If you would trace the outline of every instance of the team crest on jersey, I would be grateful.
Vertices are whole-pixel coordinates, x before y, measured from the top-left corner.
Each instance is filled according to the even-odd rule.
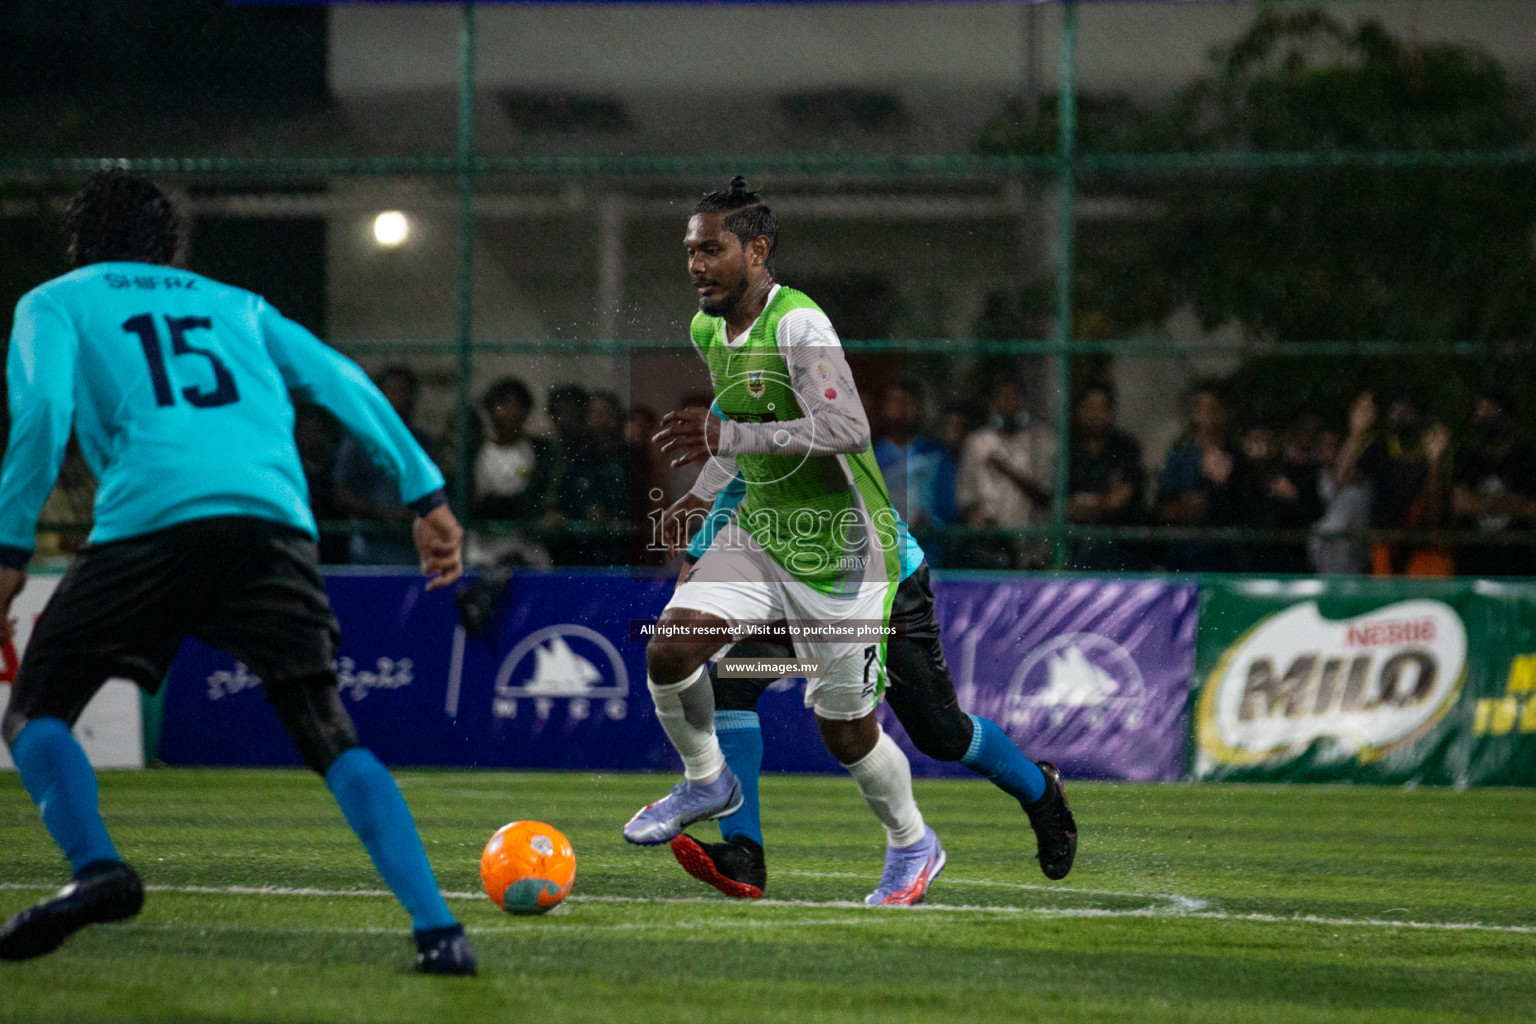
[[[747,371],[747,381],[746,385],[749,396],[755,399],[762,398],[765,394],[766,388],[763,371]]]

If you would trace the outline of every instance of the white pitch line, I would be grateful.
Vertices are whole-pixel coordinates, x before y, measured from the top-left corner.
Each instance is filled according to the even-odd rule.
[[[1068,893],[1163,900],[1192,911],[1203,909],[1209,905],[1208,901],[1183,895],[1055,885],[1049,884],[951,878],[945,874],[943,881],[945,885],[959,885],[1001,888],[1058,893]],[[818,872],[787,870],[778,873],[791,876],[824,879],[860,879],[869,880],[869,876],[853,873]]]
[[[477,936],[492,934],[532,934],[529,929],[537,927],[540,934],[550,931],[611,932],[639,932],[673,930],[702,930],[739,928],[756,929],[786,927],[784,922],[759,919],[694,919],[668,922],[590,923],[546,923],[549,918],[539,918],[536,925],[533,918],[523,925],[474,926],[469,933]],[[200,933],[227,934],[296,935],[319,934],[401,935],[406,931],[399,927],[295,927],[291,926],[273,927],[238,925],[132,921],[119,925],[126,930],[153,932],[196,931]],[[862,915],[855,918],[803,919],[793,921],[794,926],[855,927],[882,923],[876,915]]]
[[[1357,918],[1334,918],[1300,914],[1288,915],[1210,911],[1189,911],[1155,906],[1125,909],[1103,908],[1051,908],[923,903],[913,907],[872,907],[856,901],[758,900],[729,903],[717,897],[641,897],[610,895],[573,895],[567,902],[578,904],[626,904],[734,906],[746,908],[856,909],[862,912],[889,915],[875,920],[896,920],[895,915],[912,912],[1011,915],[1047,919],[1106,919],[1129,918],[1204,920],[1273,924],[1306,924],[1330,927],[1388,928],[1437,931],[1536,934],[1536,926],[1487,924],[1479,922],[1445,922]],[[309,888],[225,886],[146,886],[147,891],[177,894],[279,896],[335,898],[356,897],[380,898],[392,895],[384,890],[332,890]],[[52,891],[56,885],[24,883],[0,883],[0,891]],[[485,899],[483,893],[443,892],[445,898],[458,900]],[[669,926],[664,922],[638,924],[634,930]],[[742,919],[720,919],[720,927],[730,927]],[[571,929],[611,926],[571,924]],[[768,926],[780,922],[764,922],[746,927]],[[1157,894],[1132,894],[1150,898],[1162,898]]]

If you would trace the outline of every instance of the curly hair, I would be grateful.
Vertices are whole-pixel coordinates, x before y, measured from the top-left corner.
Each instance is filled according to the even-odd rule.
[[[758,237],[767,237],[769,248],[765,269],[770,276],[776,276],[773,259],[777,245],[778,225],[770,208],[762,202],[758,190],[749,190],[745,179],[740,175],[733,177],[727,189],[706,193],[693,208],[693,214],[724,213],[723,227],[737,236],[744,247]]]
[[[166,194],[152,182],[116,168],[94,173],[72,201],[64,217],[64,227],[70,238],[69,253],[76,267],[103,262],[127,261],[169,265],[176,257],[181,238],[181,218],[176,206]]]

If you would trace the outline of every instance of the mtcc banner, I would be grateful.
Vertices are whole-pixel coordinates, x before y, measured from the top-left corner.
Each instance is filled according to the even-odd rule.
[[[1192,776],[1203,779],[1449,783],[1456,785],[1536,782],[1536,712],[1526,711],[1536,690],[1536,586],[1473,581],[1231,579],[1206,581],[1202,586]]]

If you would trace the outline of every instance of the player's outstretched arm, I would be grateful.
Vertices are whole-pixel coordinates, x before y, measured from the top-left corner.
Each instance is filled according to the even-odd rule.
[[[8,396],[11,427],[0,476],[0,566],[21,570],[34,552],[38,517],[57,480],[72,428],[78,338],[71,322],[44,297],[34,292],[24,297],[17,305],[7,363]]]
[[[462,549],[464,531],[447,505],[440,505],[418,518],[414,524],[413,535],[423,575],[428,577],[426,589],[435,590],[453,583],[463,574]]]
[[[268,350],[290,388],[303,394],[332,413],[357,440],[375,464],[399,483],[401,504],[415,506],[444,487],[444,477],[379,390],[355,363],[333,350],[300,325],[282,316],[263,301],[257,313]]]

